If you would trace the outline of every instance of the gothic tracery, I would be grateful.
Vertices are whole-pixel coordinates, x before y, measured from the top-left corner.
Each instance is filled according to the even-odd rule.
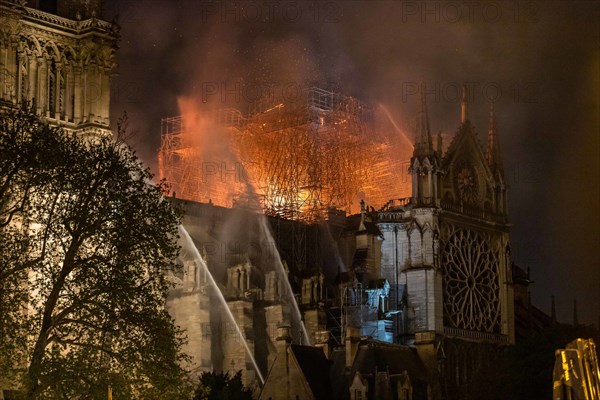
[[[473,331],[494,332],[499,331],[500,317],[498,261],[495,252],[483,234],[471,230],[457,229],[449,235],[443,250],[444,309],[446,322],[453,327]]]
[[[108,22],[92,19],[73,21],[28,7],[14,7],[0,17],[0,101],[16,104],[29,104],[41,115],[72,128],[86,124],[108,125],[109,93],[110,77],[115,65],[116,26]]]

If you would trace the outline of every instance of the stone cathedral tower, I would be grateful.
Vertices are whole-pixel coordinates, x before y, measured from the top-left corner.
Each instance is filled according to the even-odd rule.
[[[467,383],[472,373],[495,347],[514,342],[513,296],[506,200],[506,186],[493,107],[491,108],[486,150],[481,146],[477,133],[468,116],[468,105],[464,89],[460,125],[444,155],[440,136],[435,149],[430,131],[425,99],[422,93],[421,107],[417,120],[414,151],[409,170],[412,177],[412,198],[397,204],[393,202],[377,213],[377,224],[383,235],[381,266],[382,276],[391,283],[391,303],[396,290],[397,309],[405,309],[407,325],[405,335],[408,341],[412,341],[432,373],[441,375],[444,391],[453,390]]]
[[[110,81],[115,65],[115,56],[117,36],[117,25],[102,20],[102,0],[0,0],[0,105],[11,106],[28,103],[42,116],[52,123],[62,126],[66,129],[86,134],[109,134]]]

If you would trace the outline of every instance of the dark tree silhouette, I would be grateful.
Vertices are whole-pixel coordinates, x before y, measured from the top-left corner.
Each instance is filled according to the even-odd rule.
[[[252,400],[252,391],[243,386],[241,378],[241,371],[239,371],[231,377],[228,373],[208,372],[201,374],[199,383],[194,394],[193,400]]]
[[[184,371],[180,368],[182,335],[165,309],[166,295],[171,286],[168,274],[178,268],[174,261],[178,255],[177,236],[180,213],[164,198],[165,184],[151,184],[151,175],[121,138],[124,130],[123,120],[119,123],[116,138],[91,136],[83,137],[48,125],[26,110],[11,110],[0,111],[0,272],[0,377],[20,384],[29,399],[63,398],[76,399],[105,399],[110,384],[115,398],[142,399],[169,399],[186,398],[191,391]]]

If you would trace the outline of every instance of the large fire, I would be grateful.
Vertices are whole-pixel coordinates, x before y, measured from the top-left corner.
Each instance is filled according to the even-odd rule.
[[[380,132],[374,128],[373,110],[353,98],[315,88],[305,90],[303,97],[293,102],[258,103],[245,118],[238,110],[226,108],[204,113],[194,101],[182,99],[179,103],[181,116],[162,120],[162,141],[159,157],[159,174],[169,182],[176,197],[228,207],[242,205],[262,208],[266,213],[292,219],[314,221],[325,216],[330,207],[352,212],[357,212],[361,200],[378,209],[389,200],[410,195],[410,183],[407,177],[408,161],[413,148],[395,132]]]

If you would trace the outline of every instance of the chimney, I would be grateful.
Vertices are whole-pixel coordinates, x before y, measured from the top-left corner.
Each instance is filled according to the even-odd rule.
[[[346,365],[347,368],[351,368],[359,348],[360,340],[360,329],[356,327],[348,327],[347,330],[345,341]]]
[[[286,324],[281,324],[277,326],[277,334],[275,346],[278,353],[286,352],[291,342],[291,337],[290,333],[291,329],[291,326]]]
[[[321,330],[323,331],[319,331],[315,332],[315,347],[321,348],[326,356],[329,360],[331,354],[331,350],[329,342],[331,334],[328,330]]]
[[[392,395],[390,381],[389,371],[385,371],[379,372],[376,371],[375,376],[375,397],[379,400],[392,400]]]

